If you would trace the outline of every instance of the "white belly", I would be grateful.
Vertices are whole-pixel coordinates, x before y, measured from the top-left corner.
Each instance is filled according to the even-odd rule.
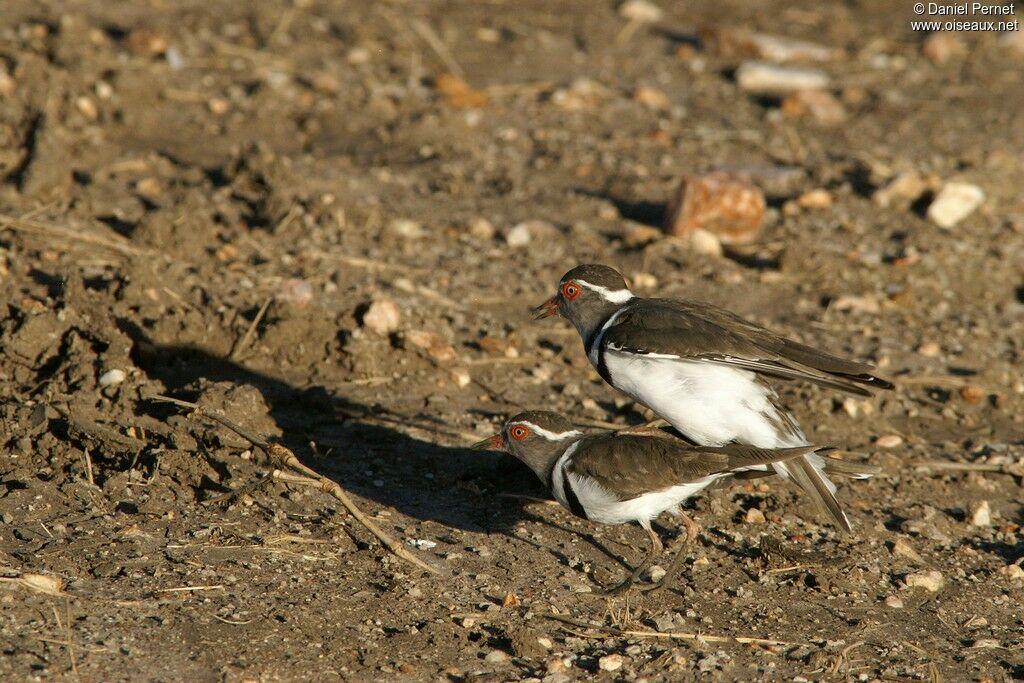
[[[581,476],[569,473],[570,483],[580,503],[586,512],[588,519],[605,524],[621,524],[634,521],[644,523],[654,519],[664,511],[674,510],[684,501],[703,490],[721,475],[710,476],[696,482],[674,486],[658,491],[651,492],[630,500],[620,501],[593,481]]]
[[[805,444],[803,434],[782,434],[775,424],[777,409],[771,402],[772,389],[754,380],[756,376],[753,372],[727,366],[663,356],[639,356],[609,349],[605,354],[605,363],[614,386],[648,407],[682,433],[700,445],[718,446],[733,442],[769,448],[791,447]]]

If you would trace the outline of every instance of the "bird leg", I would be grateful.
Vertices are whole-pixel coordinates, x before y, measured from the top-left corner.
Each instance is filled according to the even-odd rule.
[[[643,589],[646,593],[651,593],[669,585],[675,580],[676,576],[681,568],[684,555],[683,549],[696,540],[700,531],[700,526],[687,514],[680,510],[676,512],[686,528],[686,534],[675,556],[667,568],[666,572],[661,581],[653,585]]]
[[[656,556],[662,552],[663,548],[662,542],[656,532],[649,525],[644,527],[651,541],[651,546],[644,560],[628,575],[619,583],[609,588],[602,589],[599,593],[608,596],[613,596],[618,595],[628,590],[639,577],[650,565]]]

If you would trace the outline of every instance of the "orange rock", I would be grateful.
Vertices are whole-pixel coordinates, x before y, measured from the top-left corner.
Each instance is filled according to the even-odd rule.
[[[704,230],[712,234],[725,244],[739,244],[752,242],[760,231],[766,207],[765,197],[761,190],[751,183],[723,173],[714,173],[705,175],[685,175],[678,189],[669,202],[664,225],[666,232],[679,237],[687,237],[697,230]]]
[[[669,99],[665,92],[657,88],[646,86],[642,86],[635,89],[632,96],[633,100],[641,104],[650,109],[656,110],[665,109],[669,106]]]
[[[970,403],[976,403],[984,399],[987,393],[983,388],[976,385],[969,384],[962,387],[959,391],[961,398]]]
[[[438,76],[434,81],[434,87],[443,97],[448,105],[457,108],[477,108],[487,106],[489,99],[487,94],[473,88],[463,79],[450,73],[446,73]]]

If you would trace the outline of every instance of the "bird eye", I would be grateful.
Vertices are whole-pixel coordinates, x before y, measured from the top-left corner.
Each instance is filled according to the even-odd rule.
[[[514,425],[510,431],[512,438],[518,441],[524,440],[529,434],[529,430],[525,426],[519,425]]]
[[[562,290],[563,296],[568,300],[574,300],[581,294],[581,287],[574,282],[568,282],[563,285]]]

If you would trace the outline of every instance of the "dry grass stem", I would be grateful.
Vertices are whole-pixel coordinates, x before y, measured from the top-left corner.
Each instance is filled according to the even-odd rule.
[[[113,235],[107,236],[45,223],[37,220],[21,217],[0,214],[0,229],[12,229],[30,235],[59,240],[82,243],[109,249],[125,256],[139,256],[150,252],[132,246],[126,239]]]
[[[591,634],[581,630],[579,634],[589,638],[600,638],[609,635],[632,638],[649,638],[673,640],[682,640],[713,643],[731,643],[746,644],[770,647],[790,647],[800,643],[754,637],[717,635],[672,631],[664,632],[641,630],[629,630],[608,626],[594,624],[560,615],[546,613],[539,616],[583,629],[598,631],[601,635]]]
[[[245,333],[236,343],[229,354],[228,359],[233,361],[237,359],[248,345],[253,337],[258,326],[263,319],[274,297],[268,297],[263,303]]]

